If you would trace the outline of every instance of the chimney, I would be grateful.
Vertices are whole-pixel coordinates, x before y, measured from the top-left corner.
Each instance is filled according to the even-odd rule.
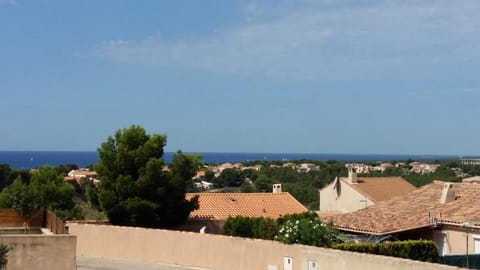
[[[352,166],[349,166],[348,169],[348,182],[351,184],[358,184],[357,174],[355,170]]]
[[[440,203],[445,204],[454,200],[455,198],[455,193],[453,189],[453,184],[451,183],[445,183],[443,188],[440,200]]]
[[[280,184],[273,184],[273,193],[281,193],[282,191],[282,185]]]

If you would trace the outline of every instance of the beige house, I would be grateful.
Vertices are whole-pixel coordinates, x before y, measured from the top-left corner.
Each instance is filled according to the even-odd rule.
[[[319,191],[320,195],[320,199],[319,212],[324,214],[327,213],[349,213],[372,205],[378,202],[390,199],[395,196],[407,193],[415,189],[415,187],[401,177],[364,177],[358,178],[355,169],[349,166],[348,171],[348,177],[337,178],[336,180]]]
[[[467,247],[469,255],[475,253],[480,254],[480,198],[480,183],[449,183],[435,180],[433,183],[386,201],[379,202],[372,206],[352,213],[332,217],[331,220],[338,229],[360,236],[367,236],[371,239],[377,238],[410,239],[427,239],[435,241],[439,247],[442,255],[467,254]]]
[[[95,185],[98,185],[100,181],[97,178],[97,173],[86,168],[80,168],[82,169],[72,170],[70,171],[67,176],[64,177],[65,181],[74,181],[81,185],[85,183],[85,182],[89,182]]]

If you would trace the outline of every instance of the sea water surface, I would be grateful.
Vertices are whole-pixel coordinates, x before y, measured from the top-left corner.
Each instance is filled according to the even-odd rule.
[[[263,160],[268,161],[280,160],[281,161],[304,160],[312,160],[325,161],[329,160],[348,161],[398,161],[411,159],[416,160],[428,160],[457,158],[455,156],[443,155],[408,155],[402,154],[398,155],[390,154],[335,154],[321,153],[317,154],[313,153],[228,153],[206,152],[204,153],[187,153],[190,154],[198,154],[202,156],[202,160],[207,163],[243,162]],[[75,164],[80,167],[85,167],[98,162],[98,153],[93,151],[0,151],[0,164],[9,164],[11,168],[23,169],[27,169],[39,167],[45,165],[55,166],[63,164]],[[171,163],[174,153],[172,152],[166,152],[163,157],[167,163]]]

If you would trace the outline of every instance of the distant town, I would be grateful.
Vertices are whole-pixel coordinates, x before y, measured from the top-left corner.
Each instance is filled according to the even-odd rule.
[[[151,145],[163,145],[164,136],[141,136],[145,131],[140,126],[133,126],[120,132],[99,148],[99,163],[86,168],[79,168],[74,164],[40,167],[28,170],[13,169],[7,164],[0,165],[0,225],[3,231],[0,237],[0,253],[8,264],[8,269],[33,269],[36,263],[31,254],[44,254],[61,246],[60,250],[40,258],[47,269],[98,269],[105,261],[117,258],[146,263],[153,262],[200,267],[206,269],[227,269],[226,265],[240,256],[252,256],[272,249],[261,258],[250,262],[239,262],[233,269],[305,269],[314,270],[333,265],[341,256],[345,270],[355,268],[357,257],[344,251],[367,252],[384,256],[369,255],[364,269],[402,269],[403,262],[397,258],[410,259],[417,269],[450,269],[450,265],[472,267],[480,264],[480,220],[478,202],[480,198],[480,158],[462,158],[427,162],[414,160],[353,162],[304,160],[256,161],[233,163],[206,164],[198,156],[176,152],[169,165],[161,159],[162,150]],[[200,255],[192,259],[181,252],[187,245]],[[132,135],[145,139],[133,148]],[[239,254],[228,252],[229,248],[244,246]],[[132,145],[125,144],[122,136],[129,138]],[[209,254],[218,254],[215,260],[208,259]],[[250,238],[263,239],[249,243]],[[125,241],[110,241],[119,237]]]

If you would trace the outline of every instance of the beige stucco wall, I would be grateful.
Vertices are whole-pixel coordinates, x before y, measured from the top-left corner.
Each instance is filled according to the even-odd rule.
[[[76,237],[71,235],[10,235],[6,236],[0,236],[0,242],[13,248],[9,251],[7,269],[12,270],[40,269],[57,270],[76,270]]]
[[[470,233],[466,234],[465,232],[452,230],[440,230],[435,232],[434,236],[434,240],[440,248],[443,255],[461,255],[466,254],[467,246],[467,235],[468,237],[468,254],[480,253],[479,250],[475,250],[475,246],[474,239],[480,239],[480,233]]]
[[[365,199],[367,202],[367,206],[373,205],[372,201],[362,195],[357,191],[350,186],[346,184],[340,179],[340,193],[337,198],[337,190],[333,189],[333,182],[324,188],[319,191],[320,195],[320,199],[319,212],[337,212],[348,213],[353,212],[360,209],[365,208],[366,205],[364,201]]]
[[[242,270],[246,269],[283,270],[284,257],[290,257],[293,261],[293,270],[308,270],[307,263],[310,259],[318,264],[316,269],[356,270],[365,269],[374,270],[378,269],[401,270],[458,269],[458,268],[394,258],[298,245],[286,245],[278,242],[253,239],[247,239],[218,235],[184,232],[100,225],[70,223],[69,232],[77,237],[77,255],[98,257],[121,258],[137,261],[185,265],[218,270]]]

